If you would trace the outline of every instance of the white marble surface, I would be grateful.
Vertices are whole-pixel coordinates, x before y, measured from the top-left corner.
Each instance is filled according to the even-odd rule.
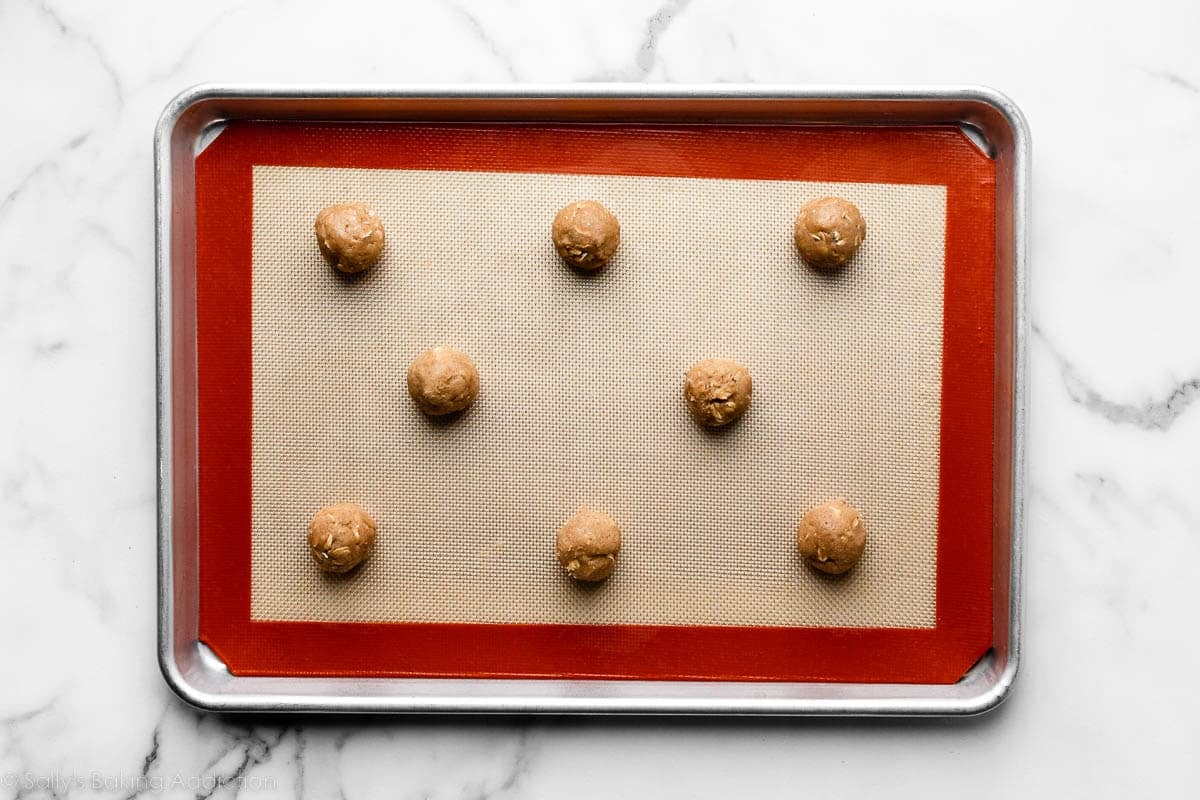
[[[729,0],[426,3],[359,5],[213,0],[207,3],[0,0],[0,145],[0,539],[7,562],[0,594],[0,797],[234,796],[243,796],[475,798],[531,797],[880,796],[1179,796],[1193,789],[1200,701],[1193,571],[1200,556],[1200,368],[1200,242],[1195,235],[1200,177],[1200,6],[1193,2],[1103,3],[1088,11],[1067,11],[1066,4],[892,3],[743,5]],[[969,721],[679,721],[224,718],[195,712],[174,699],[158,674],[154,653],[154,385],[151,132],[160,109],[179,89],[207,81],[512,81],[978,82],[998,87],[1024,107],[1034,133],[1030,468],[1026,656],[1015,694],[998,712]]]

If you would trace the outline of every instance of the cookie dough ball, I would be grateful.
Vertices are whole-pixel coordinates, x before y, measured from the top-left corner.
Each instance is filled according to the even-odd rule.
[[[582,508],[564,524],[557,534],[556,545],[556,554],[559,561],[572,578],[583,581],[594,582],[604,580],[612,574],[621,545],[621,534],[617,523],[607,514],[587,508]]]
[[[307,541],[313,559],[322,571],[334,573],[345,573],[356,567],[368,557],[374,546],[377,528],[375,521],[360,507],[353,503],[339,503],[322,508],[314,516],[309,524]]]
[[[463,410],[473,403],[479,393],[479,374],[473,361],[467,354],[451,347],[435,347],[420,354],[410,365],[407,375],[407,383],[409,394],[421,411],[432,416],[440,416]]]
[[[689,411],[696,422],[707,427],[719,427],[729,424],[743,416],[750,407],[752,394],[752,381],[749,371],[736,361],[719,358],[710,358],[699,361],[686,373],[683,392]]]
[[[351,274],[366,270],[377,262],[383,249],[385,236],[381,219],[371,213],[367,206],[361,203],[336,204],[322,210],[316,218],[315,229],[319,248],[322,254],[341,272]]]
[[[842,266],[857,252],[865,237],[866,229],[865,222],[858,208],[844,199],[833,197],[824,197],[807,203],[802,207],[796,220],[794,232],[795,243],[803,259],[814,267],[830,269]]]
[[[865,525],[859,512],[842,498],[812,508],[806,513],[799,525],[797,539],[800,554],[809,565],[816,569],[829,574],[840,574],[846,572],[858,562],[864,550],[867,533]]]
[[[587,200],[570,204],[559,211],[552,224],[552,239],[557,252],[568,264],[589,271],[601,268],[611,259],[620,242],[620,227],[616,218],[598,202]]]

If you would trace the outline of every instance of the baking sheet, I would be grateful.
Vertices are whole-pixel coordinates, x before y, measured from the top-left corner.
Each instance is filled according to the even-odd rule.
[[[1028,132],[1017,108],[1000,93],[975,87],[616,87],[489,87],[448,92],[398,87],[233,86],[189,89],[168,104],[156,132],[160,489],[160,662],[170,687],[195,706],[227,710],[527,711],[879,714],[975,713],[998,704],[1013,683],[1019,643],[1023,393],[1024,255],[1027,220]],[[945,358],[936,627],[928,629],[522,624],[281,622],[251,619],[251,355],[250,337],[251,170],[255,164],[401,166],[432,143],[438,151],[427,161],[455,170],[505,168],[611,173],[613,155],[642,174],[896,182],[947,184]],[[979,151],[955,141],[954,125],[969,128],[995,163],[995,183],[975,162]],[[974,275],[995,269],[995,385],[988,389],[993,291]],[[994,558],[977,544],[991,506],[994,491]],[[370,130],[390,144],[365,148],[357,133]],[[200,154],[218,131],[219,160]],[[994,398],[994,449],[985,436]],[[341,125],[295,124],[301,119],[340,120]],[[641,125],[642,133],[622,144],[622,131]],[[995,594],[979,594],[994,579]]]

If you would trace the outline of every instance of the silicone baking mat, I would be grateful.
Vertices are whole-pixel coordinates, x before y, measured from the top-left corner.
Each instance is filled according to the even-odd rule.
[[[197,160],[201,428],[201,636],[240,674],[359,674],[949,681],[958,678],[990,642],[991,163],[955,129],[369,127],[243,123],[230,126]],[[453,424],[431,423],[413,408],[404,391],[404,369],[416,352],[439,343],[459,346],[478,362],[483,386],[477,405]],[[830,277],[803,266],[791,242],[791,223],[802,202],[828,193],[851,198],[868,219],[868,239],[849,269]],[[835,579],[805,569],[795,555],[795,526],[805,507],[842,495],[861,507],[870,530],[867,554],[851,574]],[[339,500],[359,501],[380,523],[379,547],[357,574],[333,579],[314,570],[303,545],[304,526],[317,506]],[[347,200],[367,201],[384,219],[389,241],[378,268],[353,281],[335,274],[316,251],[311,222],[320,207]],[[686,366],[710,354],[742,360],[756,378],[753,411],[733,428],[713,434],[692,424],[678,394]],[[606,509],[622,524],[624,545],[617,573],[600,588],[573,585],[553,559],[553,532],[582,503]],[[605,272],[585,277],[561,265],[549,243],[548,224],[558,206],[583,197],[601,200],[622,222],[622,247]],[[956,459],[968,473],[946,472]]]

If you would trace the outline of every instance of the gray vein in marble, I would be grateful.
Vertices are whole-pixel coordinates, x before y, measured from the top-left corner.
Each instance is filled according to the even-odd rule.
[[[134,786],[150,786],[151,771],[158,762],[161,743],[161,732],[163,717],[161,716],[152,731],[150,747],[143,759],[138,777],[134,782]],[[122,800],[134,800],[144,793],[137,789],[126,795]]]
[[[484,46],[493,57],[506,71],[510,79],[514,81],[519,80],[519,76],[510,57],[500,50],[494,38],[490,35],[477,17],[468,10],[457,4],[451,4],[450,8],[465,22],[472,33]]]
[[[521,729],[517,742],[516,750],[502,780],[494,792],[482,794],[478,800],[486,800],[493,795],[503,794],[514,790],[528,773],[531,760],[530,729],[526,727]]]
[[[1125,494],[1121,486],[1111,477],[1101,473],[1080,470],[1073,473],[1074,479],[1089,492],[1088,504],[1099,507],[1106,501],[1110,501],[1115,498],[1123,498]]]
[[[1088,472],[1076,471],[1073,476],[1086,486],[1094,491],[1102,490],[1108,484],[1108,479],[1103,474]]]
[[[296,773],[295,796],[301,800],[305,797],[305,774],[304,755],[306,747],[306,739],[302,728],[298,727],[295,729],[296,743],[296,749],[294,757],[294,761]]]
[[[240,14],[246,10],[260,4],[253,2],[247,2],[222,12],[211,19],[188,39],[186,45],[181,48],[176,59],[165,68],[159,71],[149,73],[145,81],[138,85],[138,90],[166,81],[176,75],[192,58],[201,45],[205,42],[213,31],[229,21],[230,17]]]
[[[60,696],[56,695],[43,704],[27,711],[6,717],[0,718],[0,727],[7,732],[9,740],[2,755],[7,755],[11,753],[16,755],[16,764],[8,774],[19,775],[32,771],[29,767],[29,759],[23,746],[25,740],[17,729],[27,723],[49,714],[59,702]],[[13,800],[20,800],[37,792],[48,792],[50,797],[58,798],[62,796],[58,793],[57,785],[27,787],[20,782],[16,782]]]
[[[1146,74],[1153,78],[1163,81],[1175,87],[1194,94],[1200,94],[1200,87],[1176,73],[1169,71],[1162,71],[1146,70]]]
[[[625,69],[613,71],[606,70],[587,77],[583,80],[592,81],[645,81],[658,62],[658,50],[660,41],[675,19],[691,4],[692,0],[668,0],[647,19],[642,38],[635,52],[632,65]]]
[[[95,134],[95,130],[89,130],[75,136],[60,150],[52,156],[39,162],[29,169],[23,177],[17,180],[13,187],[0,201],[0,221],[12,205],[18,201],[24,191],[37,179],[47,173],[58,171],[60,167],[59,162],[60,155],[77,150]]]
[[[663,36],[677,16],[689,6],[692,0],[669,0],[647,20],[646,29],[635,58],[635,63],[639,74],[639,78],[644,79],[654,67],[658,59],[657,53],[660,41]]]
[[[15,458],[10,470],[0,477],[0,500],[7,509],[15,509],[23,513],[24,517],[18,519],[25,523],[32,522],[52,508],[47,500],[39,501],[35,495],[40,485],[44,486],[48,481],[48,471],[45,465],[30,453],[18,448],[14,454]]]
[[[1085,383],[1067,364],[1063,369],[1064,382],[1073,401],[1116,424],[1128,423],[1144,430],[1166,431],[1200,395],[1200,379],[1192,378],[1178,383],[1163,400],[1146,402],[1140,405],[1116,402],[1103,396]]]
[[[67,342],[62,339],[54,339],[49,341],[39,341],[34,343],[33,350],[35,358],[43,358],[52,356],[64,350],[67,346]]]
[[[1077,549],[1090,555],[1092,563],[1099,563],[1102,553],[1112,548],[1123,518],[1131,515],[1142,532],[1154,532],[1158,525],[1146,508],[1139,509],[1117,480],[1110,476],[1096,472],[1076,471],[1074,476],[1089,492],[1088,504],[1094,508],[1100,519],[1087,527],[1076,540]],[[1130,585],[1120,574],[1104,572],[1094,578],[1094,592],[1103,599],[1111,614],[1129,637],[1137,634],[1132,616],[1138,612],[1137,593],[1130,593]]]
[[[92,220],[83,221],[83,230],[93,235],[112,250],[128,261],[137,263],[139,259],[131,249],[114,235],[109,227],[100,222]]]
[[[97,618],[102,622],[110,625],[113,620],[113,613],[117,605],[117,601],[108,583],[95,575],[93,570],[82,570],[82,583],[74,582],[74,586],[89,603],[95,608]]]
[[[5,717],[0,717],[0,726],[11,729],[33,720],[52,711],[57,704],[60,698],[56,695],[41,705],[29,710]]]
[[[751,76],[746,68],[741,56],[738,41],[732,32],[726,32],[726,38],[728,42],[733,63],[737,65],[736,71],[731,75],[721,77],[720,80],[744,83],[752,82]]]
[[[272,741],[265,734],[255,733],[255,729],[249,728],[244,735],[234,734],[234,742],[206,765],[202,771],[205,775],[216,766],[226,755],[242,748],[241,758],[231,771],[215,775],[215,780],[212,787],[196,794],[196,800],[208,800],[217,790],[233,785],[235,798],[239,793],[238,781],[253,767],[270,761],[274,750],[283,740],[290,729],[284,728],[278,729]]]
[[[31,6],[49,20],[58,30],[60,34],[83,45],[91,51],[102,69],[112,82],[117,102],[119,107],[125,107],[125,92],[120,78],[110,62],[104,50],[92,36],[76,29],[65,21],[59,13],[44,0],[29,0]]]
[[[59,792],[59,785],[58,781],[53,781],[48,784],[28,787],[24,784],[18,783],[15,792],[12,796],[12,800],[25,800],[25,798],[34,796],[36,792],[37,797],[49,797],[55,800],[65,800],[65,796]]]
[[[1138,404],[1118,402],[1106,397],[1089,385],[1082,377],[1069,359],[1056,349],[1037,325],[1032,325],[1032,331],[1045,345],[1048,351],[1057,363],[1069,398],[1089,412],[1116,424],[1129,424],[1146,431],[1167,431],[1200,396],[1200,378],[1191,378],[1178,382],[1164,399]]]
[[[1089,527],[1091,532],[1106,531],[1115,539],[1123,529],[1136,528],[1141,535],[1155,538],[1158,546],[1162,547],[1173,536],[1185,535],[1186,540],[1180,539],[1177,546],[1184,547],[1192,540],[1184,532],[1195,528],[1196,517],[1187,506],[1181,503],[1173,491],[1160,485],[1144,487],[1134,495],[1116,475],[1095,471],[1079,470],[1072,473],[1075,480],[1090,493],[1087,500],[1100,516],[1100,524]],[[1172,522],[1183,522],[1182,527]]]
[[[161,720],[154,728],[152,732],[151,746],[143,760],[140,773],[143,777],[147,776],[151,768],[157,763],[159,756],[161,729]]]
[[[732,32],[726,31],[726,39],[730,47],[730,51],[738,62],[740,63],[739,50],[737,39]]]
[[[56,158],[50,158],[36,164],[21,178],[17,181],[13,187],[0,201],[0,221],[10,207],[15,204],[22,194],[34,181],[45,173],[59,170],[59,165]]]
[[[215,755],[202,765],[200,772],[206,774],[208,773],[230,754],[236,750],[242,742],[242,737],[234,735],[232,741],[217,750]]]

